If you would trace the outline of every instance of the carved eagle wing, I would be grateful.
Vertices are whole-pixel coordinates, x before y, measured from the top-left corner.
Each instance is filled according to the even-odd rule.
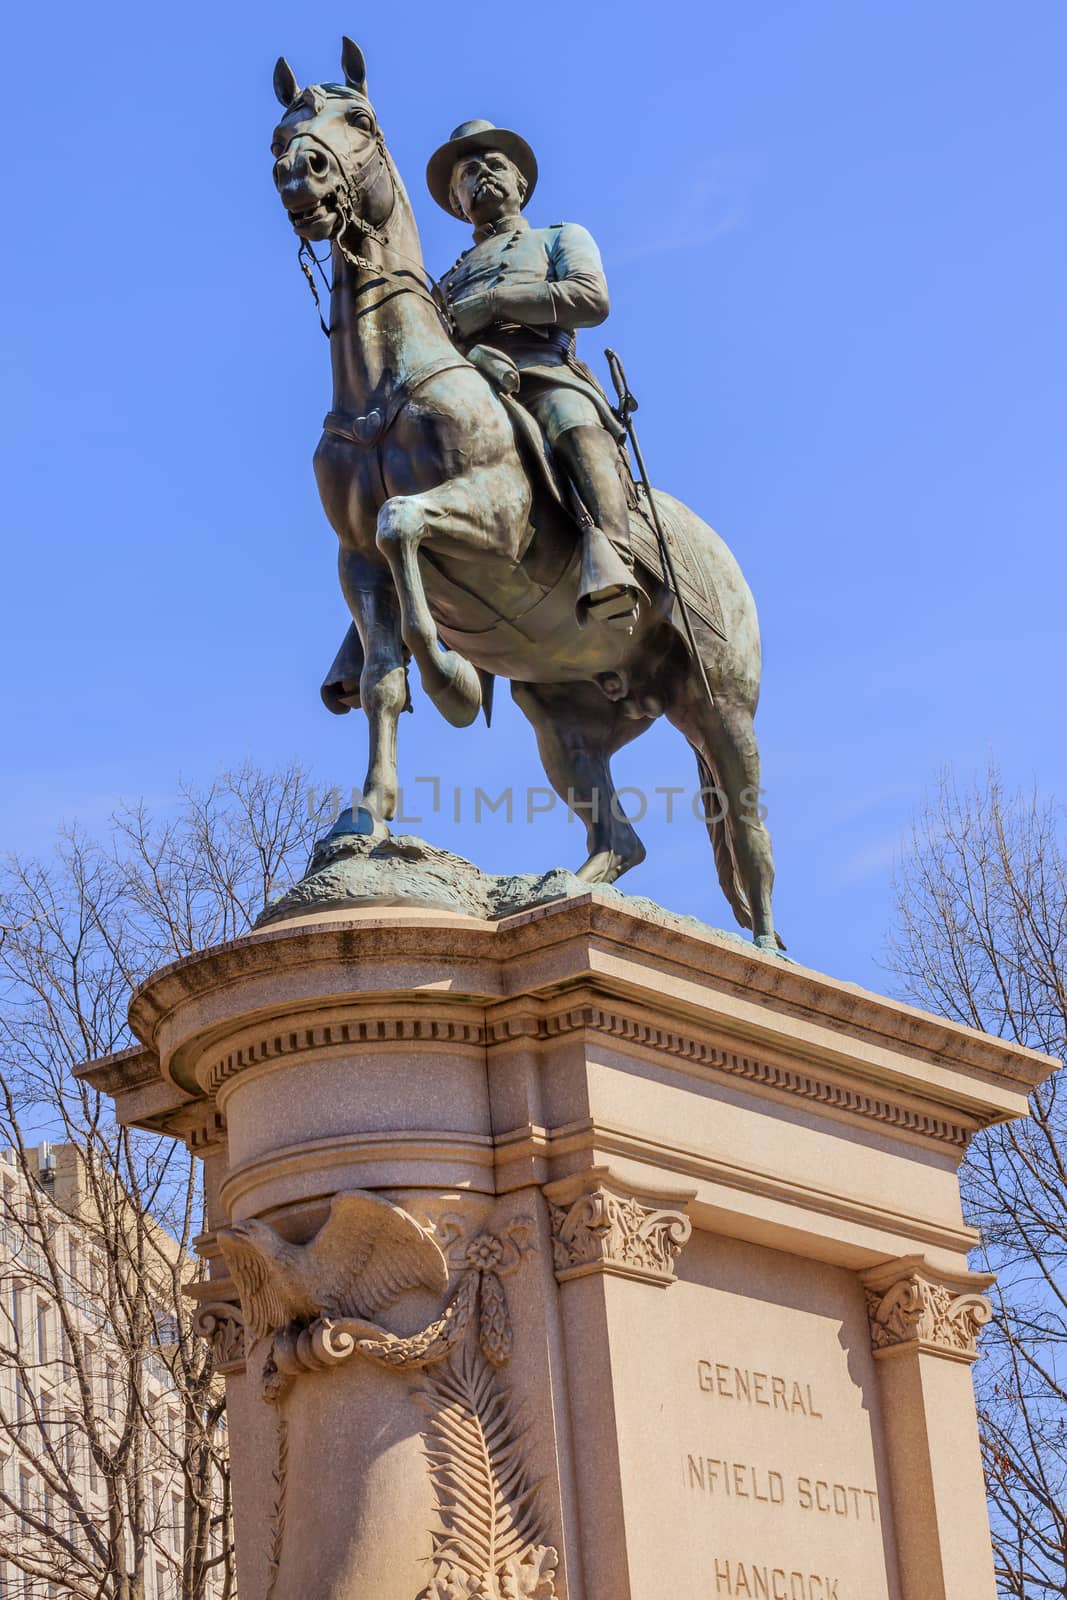
[[[370,1193],[344,1191],[334,1196],[328,1220],[306,1247],[304,1265],[309,1292],[327,1314],[366,1318],[390,1306],[406,1291],[420,1286],[439,1293],[447,1289],[448,1269],[444,1256],[434,1237],[403,1209]]]
[[[287,1290],[275,1263],[268,1254],[238,1229],[219,1229],[218,1240],[222,1253],[238,1291],[246,1325],[253,1339],[261,1338],[290,1322],[304,1310],[304,1305]]]

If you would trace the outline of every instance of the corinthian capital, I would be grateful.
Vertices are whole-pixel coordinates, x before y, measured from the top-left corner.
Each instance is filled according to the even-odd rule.
[[[558,1282],[593,1272],[608,1272],[666,1286],[674,1281],[674,1261],[691,1235],[692,1225],[682,1209],[692,1197],[693,1191],[641,1195],[614,1178],[606,1169],[601,1168],[546,1186],[553,1240],[553,1258]]]
[[[993,1284],[993,1275],[977,1273],[945,1274],[930,1267],[923,1256],[916,1256],[890,1262],[861,1274],[867,1303],[872,1345],[875,1355],[886,1355],[910,1346],[958,1360],[972,1362],[978,1357],[977,1337],[992,1315],[990,1302],[981,1291]]]

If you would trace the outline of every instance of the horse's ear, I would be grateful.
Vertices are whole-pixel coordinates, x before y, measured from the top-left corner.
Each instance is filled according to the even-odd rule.
[[[345,35],[342,42],[341,59],[346,85],[362,95],[366,95],[366,65],[364,56],[359,46]]]
[[[283,107],[289,108],[297,97],[299,90],[295,74],[284,57],[279,57],[274,69],[273,80],[273,87],[277,98]]]

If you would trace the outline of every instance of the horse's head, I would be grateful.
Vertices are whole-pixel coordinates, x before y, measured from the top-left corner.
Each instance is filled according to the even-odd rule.
[[[359,47],[346,37],[341,51],[345,84],[324,83],[300,89],[288,63],[281,57],[274,70],[274,91],[286,111],[273,133],[274,182],[293,227],[302,240],[314,241],[341,238],[351,226],[378,225],[387,219],[393,205],[394,193],[385,149],[372,104],[367,97],[365,62]]]

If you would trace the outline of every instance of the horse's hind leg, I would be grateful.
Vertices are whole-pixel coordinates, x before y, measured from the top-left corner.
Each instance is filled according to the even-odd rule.
[[[683,732],[696,753],[706,802],[706,813],[721,885],[741,926],[750,927],[760,948],[778,949],[772,907],[774,869],[770,838],[763,821],[760,782],[760,765],[751,707],[723,692],[709,706],[703,686],[696,674],[692,673],[666,711],[671,722]]]
[[[610,769],[611,755],[650,726],[650,719],[629,720],[591,684],[552,685],[512,683],[512,695],[535,729],[540,754],[547,778],[571,811],[586,823],[588,857],[577,874],[587,882],[610,883],[644,859],[645,849],[619,804]]]

